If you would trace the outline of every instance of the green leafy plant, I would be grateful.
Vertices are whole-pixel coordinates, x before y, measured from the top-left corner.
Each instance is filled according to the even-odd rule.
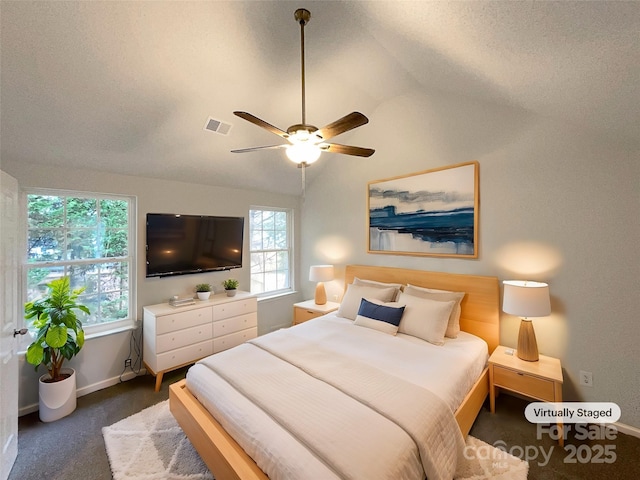
[[[76,313],[77,309],[90,315],[89,308],[77,302],[77,298],[85,290],[85,286],[71,291],[69,277],[63,277],[47,284],[48,292],[46,296],[37,300],[25,303],[25,319],[32,320],[31,325],[38,329],[35,341],[28,347],[25,359],[37,369],[42,364],[46,366],[52,382],[63,380],[60,370],[65,359],[69,360],[79,353],[84,344],[84,331],[81,322]]]
[[[196,292],[211,292],[212,288],[210,284],[204,283],[200,283],[202,284],[197,284],[195,288],[196,290]]]
[[[239,285],[239,281],[235,279],[228,279],[223,282],[223,286],[225,290],[232,290],[236,289]]]

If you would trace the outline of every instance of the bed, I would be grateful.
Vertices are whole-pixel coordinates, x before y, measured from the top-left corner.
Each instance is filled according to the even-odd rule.
[[[345,286],[352,284],[357,279],[388,283],[409,284],[418,288],[423,287],[451,291],[466,292],[461,302],[460,323],[461,338],[463,342],[466,334],[472,334],[484,340],[489,355],[498,344],[499,293],[498,280],[494,277],[475,276],[382,267],[349,265],[345,271]],[[217,480],[236,479],[264,479],[268,477],[197,398],[203,394],[192,380],[192,387],[196,393],[189,391],[186,379],[170,386],[170,401],[171,411]],[[484,364],[479,373],[466,394],[455,393],[455,407],[448,403],[455,412],[455,422],[463,436],[467,435],[488,393],[489,385],[488,372]],[[321,323],[314,320],[308,326],[302,325],[289,330],[303,337],[308,330],[313,337],[313,330],[318,329]],[[320,319],[327,330],[343,328],[340,318]],[[271,335],[269,341],[277,343],[279,335]],[[240,349],[232,354],[237,355],[241,353]],[[369,337],[374,338],[376,333],[371,333]],[[347,377],[345,383],[351,383]],[[444,398],[450,396],[443,393]]]

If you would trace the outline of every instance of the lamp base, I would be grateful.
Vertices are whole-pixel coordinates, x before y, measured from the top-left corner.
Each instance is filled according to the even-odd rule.
[[[521,321],[518,338],[517,355],[522,360],[534,362],[539,360],[539,357],[536,338],[534,328],[531,320],[522,319]]]
[[[317,286],[316,287],[314,300],[316,305],[325,305],[327,302],[326,291],[323,282],[318,282]]]

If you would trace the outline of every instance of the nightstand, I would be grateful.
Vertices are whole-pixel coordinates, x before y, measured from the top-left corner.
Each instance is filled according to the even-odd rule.
[[[540,355],[538,362],[530,362],[519,359],[515,350],[502,346],[498,346],[489,359],[490,387],[490,407],[491,413],[495,413],[495,400],[497,387],[507,390],[541,401],[552,402],[562,402],[562,389],[563,377],[560,359]],[[562,424],[558,423],[560,436],[559,443],[563,446]],[[506,354],[510,349],[513,354]]]
[[[314,300],[308,300],[294,304],[294,314],[293,325],[296,325],[331,312],[338,310],[340,303],[328,302],[323,305],[317,305]]]

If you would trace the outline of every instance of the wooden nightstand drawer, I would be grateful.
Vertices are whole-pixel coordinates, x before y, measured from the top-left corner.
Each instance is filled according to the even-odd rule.
[[[314,300],[308,300],[294,304],[293,315],[293,326],[338,310],[340,304],[332,302],[328,302],[323,305],[317,305]]]
[[[504,388],[529,396],[542,400],[553,402],[555,400],[554,391],[554,382],[530,375],[494,365],[493,368],[493,381],[495,386]]]
[[[294,324],[298,324],[323,315],[322,313],[316,312],[295,306],[294,311]]]

